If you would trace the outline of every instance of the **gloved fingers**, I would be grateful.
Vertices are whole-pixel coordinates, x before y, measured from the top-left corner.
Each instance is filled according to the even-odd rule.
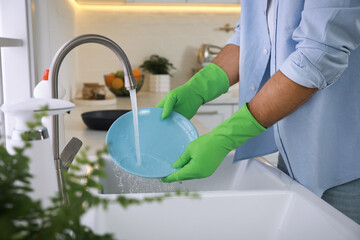
[[[187,176],[189,175],[188,173],[189,167],[190,166],[186,165],[184,167],[178,170],[177,170],[168,176],[164,178],[161,179],[162,182],[172,183],[171,182],[186,180],[192,179],[194,178]]]
[[[179,170],[176,171],[166,177],[162,178],[161,177],[161,181],[165,183],[169,183],[179,181],[178,172]]]
[[[186,149],[184,153],[180,156],[178,160],[175,161],[172,165],[172,167],[176,169],[179,168],[184,167],[191,159],[190,154],[188,149]]]
[[[172,112],[177,101],[176,97],[172,96],[168,96],[164,102],[164,104],[162,114],[162,119],[166,119],[171,113]]]
[[[163,182],[172,182],[176,181],[183,180],[182,177],[183,178],[182,174],[184,167],[186,171],[186,165],[191,159],[189,152],[190,151],[185,150],[185,152],[180,156],[178,160],[173,163],[172,167],[175,168],[182,168],[180,169],[179,169],[168,176],[162,179]]]

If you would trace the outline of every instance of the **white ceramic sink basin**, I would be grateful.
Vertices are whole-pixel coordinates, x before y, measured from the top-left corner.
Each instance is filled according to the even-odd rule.
[[[232,155],[230,154],[212,177],[206,179],[187,181],[182,184],[166,184],[156,180],[141,179],[125,174],[109,162],[107,168],[109,176],[107,180],[103,182],[105,189],[101,196],[107,198],[115,198],[119,192],[132,197],[143,197],[180,188],[198,192],[202,198],[196,199],[181,197],[168,198],[161,203],[151,203],[138,206],[132,206],[125,210],[117,205],[111,205],[107,211],[100,209],[93,209],[84,218],[84,222],[100,233],[109,232],[114,233],[117,239],[158,239],[259,239],[264,240],[268,239],[285,240],[322,239],[331,240],[346,239],[360,240],[360,226],[326,203],[277,169],[270,166],[264,161],[254,159],[232,164]]]
[[[231,153],[223,162],[213,175],[210,178],[187,181],[181,183],[163,183],[158,179],[141,178],[130,174],[124,171],[109,159],[107,159],[105,170],[108,176],[106,179],[101,179],[100,181],[104,188],[103,194],[136,193],[157,193],[173,191],[179,189],[193,191],[212,191],[235,190],[275,189],[282,190],[287,189],[292,182],[292,180],[287,176],[283,174],[265,161],[260,162],[259,160],[247,161],[240,162],[233,164],[232,162],[233,156]]]

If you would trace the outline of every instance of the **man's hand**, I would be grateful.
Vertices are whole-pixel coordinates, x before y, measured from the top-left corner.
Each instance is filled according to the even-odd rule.
[[[186,85],[182,85],[166,94],[164,98],[158,103],[156,107],[163,108],[162,115],[162,119],[166,119],[170,115],[172,111],[176,111],[184,116],[188,119],[191,119],[195,115],[197,111],[204,101],[202,97],[194,93],[191,88]]]
[[[172,166],[174,168],[181,168],[173,173],[162,180],[164,182],[170,182],[186,180],[193,179],[204,178],[210,176],[217,168],[229,152],[226,148],[223,149],[217,138],[212,136],[211,133],[201,136],[190,143],[183,154],[181,156]]]
[[[201,105],[215,98],[228,91],[229,85],[229,80],[226,73],[218,66],[216,64],[210,63],[193,76],[188,82],[181,86],[171,91],[161,100],[157,106],[163,108],[162,118],[164,119],[168,117],[173,110],[181,114],[190,120],[193,117]]]
[[[252,116],[248,110],[246,103],[228,119],[219,125],[209,133],[199,137],[190,143],[179,159],[173,164],[173,168],[181,168],[176,171],[165,178],[162,179],[163,182],[168,182],[179,181],[198,178],[204,178],[213,174],[213,173],[224,159],[229,152],[244,143],[249,139],[255,137],[265,130]]]

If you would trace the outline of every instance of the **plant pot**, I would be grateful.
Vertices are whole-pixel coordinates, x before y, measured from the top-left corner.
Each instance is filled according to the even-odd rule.
[[[166,74],[150,74],[149,79],[149,91],[152,92],[161,92],[165,93],[170,91],[170,75]]]

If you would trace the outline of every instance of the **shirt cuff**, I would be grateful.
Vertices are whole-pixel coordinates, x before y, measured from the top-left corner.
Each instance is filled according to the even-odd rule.
[[[300,85],[310,88],[314,88],[323,89],[327,87],[327,83],[322,73],[317,69],[315,65],[312,64],[302,52],[298,49],[289,56],[285,61],[280,68],[281,72],[290,79]]]
[[[239,46],[240,46],[240,36],[236,33],[234,34],[233,34],[231,38],[227,41],[226,45],[233,44]]]
[[[240,21],[239,21],[236,26],[235,28],[235,32],[230,38],[227,42],[226,45],[230,44],[234,44],[235,45],[240,46]]]

